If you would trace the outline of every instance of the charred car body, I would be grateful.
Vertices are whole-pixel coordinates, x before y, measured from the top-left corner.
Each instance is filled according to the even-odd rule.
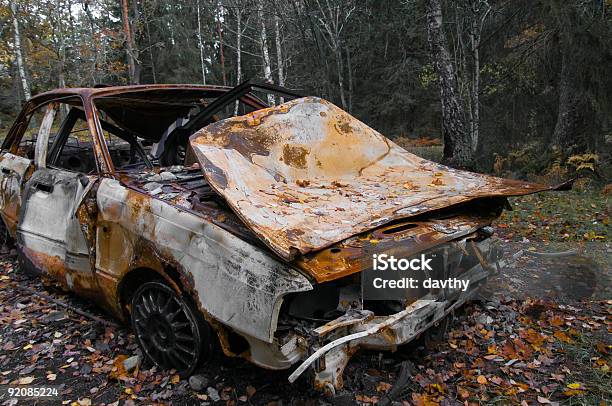
[[[247,83],[234,88],[187,85],[162,85],[55,90],[29,100],[4,141],[0,158],[0,209],[6,228],[16,241],[24,267],[56,280],[67,289],[90,298],[121,319],[131,323],[144,353],[156,364],[190,374],[218,342],[227,356],[240,356],[268,369],[285,369],[300,363],[289,378],[291,382],[311,366],[317,389],[342,387],[342,370],[358,347],[391,350],[417,337],[471,297],[494,268],[499,255],[488,228],[507,202],[505,197],[543,191],[549,187],[455,170],[414,156],[331,103],[312,97],[302,97],[272,86],[262,86],[264,92],[279,92],[288,102],[270,108],[256,95],[256,87]],[[361,295],[360,274],[370,266],[372,253],[385,253],[407,258],[424,253],[436,253],[435,278],[460,277],[471,281],[466,291],[446,289],[407,289],[402,300],[367,301]],[[43,112],[41,120],[31,118]]]

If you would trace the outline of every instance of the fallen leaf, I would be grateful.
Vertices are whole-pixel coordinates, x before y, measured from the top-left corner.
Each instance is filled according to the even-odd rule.
[[[488,381],[486,377],[482,375],[479,375],[477,378],[477,382],[480,384],[484,385],[488,383]]]
[[[499,386],[503,383],[503,379],[497,376],[494,376],[490,378],[490,381]]]
[[[392,386],[391,384],[384,382],[379,382],[376,387],[376,391],[379,392],[387,392]]]
[[[129,356],[121,354],[117,356],[112,363],[113,366],[109,376],[112,379],[116,379],[118,380],[126,378],[127,372],[125,371],[124,362]],[[67,362],[71,362],[70,358]]]
[[[563,332],[561,331],[557,331],[552,335],[555,335],[553,336],[559,340],[559,341],[567,343],[571,343],[572,341],[572,339]]]
[[[469,398],[470,397],[470,393],[465,389],[461,387],[458,387],[457,390],[458,393],[461,398],[461,399],[465,400]]]
[[[25,377],[19,378],[18,383],[18,384],[23,385],[28,385],[32,383],[35,379],[35,377],[29,376],[30,377]]]
[[[603,354],[601,355],[606,355],[608,354],[610,349],[612,349],[612,345],[607,345],[601,342],[597,342],[599,343],[596,343],[595,347],[599,353]]]
[[[378,402],[378,397],[374,396],[375,397],[371,397],[364,395],[356,395],[355,398],[357,401],[368,404],[374,404]]]
[[[579,395],[584,393],[584,391],[577,389],[573,390],[567,390],[563,392],[564,395],[568,397],[573,397],[571,396]]]

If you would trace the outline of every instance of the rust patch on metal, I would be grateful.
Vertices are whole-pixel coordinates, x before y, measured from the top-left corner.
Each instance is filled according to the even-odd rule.
[[[286,164],[297,168],[302,169],[306,168],[306,157],[309,153],[308,149],[302,146],[285,145],[283,148],[283,154],[281,160]]]
[[[64,261],[58,256],[51,256],[44,253],[34,251],[28,248],[23,247],[22,250],[23,255],[28,259],[36,271],[47,274],[47,275],[60,282],[63,286],[67,288],[65,274],[66,276],[66,269]]]

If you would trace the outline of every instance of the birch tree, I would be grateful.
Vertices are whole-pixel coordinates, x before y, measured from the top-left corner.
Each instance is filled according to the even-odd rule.
[[[66,51],[64,23],[63,5],[60,0],[56,0],[54,13],[56,29],[54,31],[54,36],[55,48],[57,56],[58,80],[58,88],[66,88],[65,72],[66,58]],[[69,110],[67,105],[62,104],[60,110],[62,118],[67,115]]]
[[[442,112],[442,128],[444,143],[444,162],[461,167],[469,167],[472,162],[472,146],[470,135],[466,130],[464,110],[456,91],[456,76],[454,67],[451,60],[443,27],[441,0],[426,0],[426,18],[428,38],[432,59],[438,79]]]
[[[217,27],[217,32],[219,40],[220,63],[221,67],[222,81],[223,85],[227,85],[225,62],[224,48],[223,37],[222,20],[224,17],[224,9],[220,2],[221,1],[217,1],[215,11],[215,15]]]
[[[202,83],[206,85],[206,71],[204,61],[204,47],[202,39],[201,24],[201,13],[200,0],[197,0],[197,20],[198,30],[197,35],[199,52],[200,56],[201,71],[202,77]]]
[[[18,12],[17,7],[14,0],[10,2],[14,31],[14,51],[21,83],[24,95],[26,101],[30,99],[31,95],[30,88],[26,74],[26,69],[22,52],[22,44],[18,18]]]
[[[236,85],[240,84],[242,80],[242,35],[242,14],[241,10],[238,6],[236,9]],[[238,116],[239,101],[236,99],[234,111],[234,116]]]
[[[266,27],[266,22],[264,18],[263,7],[263,0],[259,0],[257,7],[258,18],[260,23],[261,28],[260,35],[263,69],[264,78],[267,83],[273,84],[272,74],[271,63],[268,46],[268,41]],[[267,98],[269,105],[274,105],[275,101],[274,95],[268,93]]]
[[[284,64],[282,48],[282,43],[279,24],[280,19],[277,11],[274,16],[275,30],[275,40],[276,48],[277,64],[278,86],[285,86],[284,68]],[[284,98],[280,96],[279,102],[284,104]]]
[[[488,2],[487,0],[482,1],[474,1],[470,9],[471,15],[471,22],[469,35],[470,39],[470,47],[473,59],[473,75],[471,93],[471,116],[470,125],[472,154],[476,153],[479,140],[480,118],[480,78],[481,74],[480,69],[480,49],[483,27],[492,9]]]
[[[459,86],[459,92],[464,93],[466,101],[468,125],[471,141],[472,153],[476,152],[478,145],[480,129],[480,95],[481,65],[480,50],[484,26],[493,9],[487,0],[459,0],[454,2],[457,31],[457,41],[459,45],[458,56],[455,60],[455,64]]]

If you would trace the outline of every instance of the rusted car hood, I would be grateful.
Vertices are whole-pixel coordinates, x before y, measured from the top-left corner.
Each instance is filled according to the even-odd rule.
[[[322,249],[347,238],[398,219],[409,217],[482,197],[497,196],[516,196],[551,189],[547,186],[499,178],[454,169],[423,159],[406,151],[379,133],[329,102],[315,97],[305,97],[277,106],[221,121],[207,126],[192,136],[190,142],[207,180],[249,227],[274,251],[284,259],[291,260],[298,255]]]

